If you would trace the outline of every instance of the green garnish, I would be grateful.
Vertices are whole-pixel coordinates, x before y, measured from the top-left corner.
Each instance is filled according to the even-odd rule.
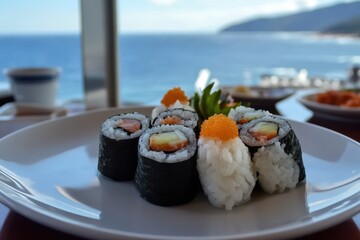
[[[231,109],[241,105],[241,102],[237,103],[228,103],[225,97],[222,100],[222,93],[220,89],[211,93],[214,83],[210,83],[212,84],[207,85],[203,92],[201,96],[197,91],[190,100],[190,104],[195,110],[198,114],[199,118],[198,126],[201,126],[201,123],[208,118],[216,114],[223,114],[227,116]]]

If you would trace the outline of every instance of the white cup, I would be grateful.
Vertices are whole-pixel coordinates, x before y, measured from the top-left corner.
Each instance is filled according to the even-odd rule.
[[[61,69],[56,67],[52,68],[53,67],[36,68],[32,67],[30,68],[20,68],[6,69],[4,72],[8,78],[10,82],[11,90],[14,96],[16,102],[21,103],[29,103],[34,104],[45,107],[55,107],[56,105],[57,94],[58,84],[58,79]]]

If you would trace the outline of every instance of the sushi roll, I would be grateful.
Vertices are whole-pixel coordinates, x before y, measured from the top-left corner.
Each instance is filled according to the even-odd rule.
[[[101,174],[116,181],[125,181],[133,179],[137,165],[137,151],[139,136],[149,127],[150,123],[149,118],[142,114],[134,112],[135,113],[126,113],[113,116],[109,118],[101,125],[100,132],[98,163],[98,169]]]
[[[284,119],[274,116],[266,116],[254,120],[242,126],[240,133],[240,137],[244,143],[248,146],[252,155],[252,159],[256,171],[258,175],[258,180],[260,185],[265,192],[272,193],[282,192],[288,189],[294,188],[297,184],[305,179],[305,169],[303,164],[301,146],[293,130],[288,122]]]
[[[271,115],[270,112],[263,110],[256,110],[252,108],[243,106],[238,106],[238,107],[231,109],[228,115],[228,117],[229,117],[235,121],[239,130],[241,129],[242,125],[247,123],[253,120],[266,116]]]
[[[202,187],[209,201],[213,206],[230,210],[234,207],[249,200],[256,182],[249,151],[247,147],[242,142],[238,136],[238,130],[234,121],[224,115],[215,115],[204,121],[201,127],[200,137],[198,143],[198,152],[197,167]]]
[[[194,110],[190,105],[189,99],[188,98],[180,87],[175,87],[172,89],[168,90],[161,100],[161,105],[153,109],[151,117],[153,121],[160,113],[169,109],[179,108],[194,111]]]
[[[194,111],[184,109],[180,108],[177,108],[173,109],[169,109],[165,111],[160,113],[152,122],[152,126],[157,126],[166,124],[173,125],[181,125],[194,129],[197,125],[198,120],[198,116],[196,112]]]
[[[153,204],[163,206],[170,206],[184,204],[194,199],[198,190],[198,174],[196,168],[196,138],[192,129],[179,125],[161,125],[156,127],[146,130],[139,140],[139,147],[138,164],[135,175],[135,185],[141,197]]]

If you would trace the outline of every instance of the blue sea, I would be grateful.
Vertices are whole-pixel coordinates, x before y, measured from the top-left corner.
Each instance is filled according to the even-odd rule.
[[[181,86],[189,96],[194,92],[194,83],[200,70],[205,68],[211,70],[211,77],[219,80],[222,85],[257,84],[262,74],[294,75],[302,69],[306,69],[311,77],[322,77],[336,79],[346,79],[348,70],[355,64],[360,64],[360,39],[344,37],[328,37],[307,33],[237,33],[230,34],[121,34],[119,38],[119,60],[120,98],[123,103],[156,103],[167,90],[175,86]],[[80,35],[14,35],[10,36],[0,35],[0,69],[16,67],[43,66],[59,66],[63,69],[60,80],[59,99],[63,101],[74,99],[83,99],[84,95],[83,90]],[[0,87],[6,86],[8,82],[4,75],[0,75]]]

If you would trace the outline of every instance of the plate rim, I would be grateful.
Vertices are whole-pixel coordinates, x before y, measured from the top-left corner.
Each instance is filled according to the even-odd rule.
[[[184,236],[176,236],[154,235],[126,232],[122,230],[113,230],[100,227],[95,228],[90,223],[86,223],[69,218],[58,213],[51,213],[42,208],[37,205],[33,208],[27,205],[22,204],[17,201],[12,200],[4,194],[0,187],[0,202],[1,202],[16,212],[49,227],[60,230],[79,236],[92,238],[103,237],[124,237],[134,239],[199,239],[226,239],[255,239],[259,238],[264,239],[283,238],[301,236],[332,226],[349,218],[360,212],[360,203],[354,205],[350,209],[323,219],[314,222],[313,220],[284,226],[273,229],[262,231],[261,234],[253,232],[246,235],[240,233],[235,235],[225,236],[204,237]],[[33,128],[40,127],[45,124],[50,124],[55,121],[62,121],[68,119],[78,118],[85,115],[97,114],[101,112],[109,112],[118,110],[123,111],[127,109],[139,109],[152,108],[147,106],[130,106],[132,107],[120,108],[117,107],[93,110],[75,115],[71,116],[63,117],[46,121],[35,124],[16,131],[0,139],[0,143],[13,136]],[[360,143],[342,134],[314,124],[287,119],[291,122],[306,126],[306,125],[328,131],[341,137],[344,137],[348,140],[360,146]],[[352,197],[360,195],[360,193]],[[78,229],[76,232],[74,229]]]

